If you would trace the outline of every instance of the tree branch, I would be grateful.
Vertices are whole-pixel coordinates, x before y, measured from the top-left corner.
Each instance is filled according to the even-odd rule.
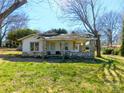
[[[18,8],[25,4],[27,1],[28,0],[16,0],[9,8],[2,13],[0,15],[0,20],[2,21],[4,19],[14,11]]]

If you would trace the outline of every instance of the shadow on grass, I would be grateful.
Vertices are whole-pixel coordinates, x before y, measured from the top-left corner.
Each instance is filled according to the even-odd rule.
[[[103,63],[103,65],[101,65],[97,71],[97,73],[101,73],[100,74],[102,73],[102,78],[105,83],[114,84],[120,84],[124,82],[124,78],[123,80],[124,76],[123,73],[124,75],[124,68],[119,66],[121,64],[117,64],[118,61],[113,58],[102,58],[108,60],[107,62]]]
[[[27,57],[22,57],[21,55],[17,54],[4,54],[6,55],[2,54],[1,53],[0,58],[6,61],[13,62],[42,62],[41,58],[35,58],[31,57],[29,58],[30,57],[25,58]]]
[[[0,59],[1,58],[6,61],[15,62],[36,62],[40,63],[44,62],[53,63],[80,63],[95,64],[104,64],[106,62],[105,59],[101,58],[87,59],[82,58],[76,59],[64,59],[64,60],[61,58],[47,58],[43,59],[39,57],[40,58],[28,57],[23,57],[20,55],[14,54],[16,55],[12,54],[7,54],[9,55],[0,55]]]

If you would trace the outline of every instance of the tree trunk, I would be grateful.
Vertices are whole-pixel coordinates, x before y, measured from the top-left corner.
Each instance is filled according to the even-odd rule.
[[[112,41],[113,37],[112,39],[112,30],[110,29],[108,29],[107,39],[108,47],[112,47],[113,42]]]
[[[101,57],[101,44],[100,39],[100,35],[97,35],[96,46],[97,57]]]
[[[109,46],[112,47],[112,38],[110,36],[109,44],[110,42]]]
[[[0,47],[2,47],[2,27],[1,29],[2,25],[3,20],[0,20]]]
[[[0,39],[0,49],[2,46],[2,39]]]
[[[112,44],[112,38],[109,36],[107,40],[109,40],[107,42],[107,46],[110,47],[112,47],[113,42]]]
[[[109,47],[112,47],[112,31],[110,30],[108,38],[109,40],[108,39],[109,45]]]

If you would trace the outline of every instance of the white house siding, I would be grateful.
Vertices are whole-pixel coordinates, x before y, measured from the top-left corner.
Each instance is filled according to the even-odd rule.
[[[28,53],[32,52],[30,50],[30,42],[39,42],[39,51],[43,51],[43,40],[41,39],[37,39],[36,36],[32,36],[32,37],[27,38],[22,41],[23,42],[22,45],[22,51]]]

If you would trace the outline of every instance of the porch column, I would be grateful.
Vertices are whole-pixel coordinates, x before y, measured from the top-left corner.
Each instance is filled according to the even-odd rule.
[[[61,42],[61,49],[62,53],[61,51],[63,61],[65,58],[65,41],[63,39]]]
[[[42,44],[43,50],[43,60],[46,54],[46,40],[43,40],[43,46]]]
[[[47,41],[43,40],[43,46],[42,44],[43,48],[43,51],[46,51],[46,42]]]
[[[86,46],[86,42],[83,42],[82,45],[82,50],[84,53]]]
[[[92,38],[90,41],[90,52],[94,58],[95,55],[95,42]]]

